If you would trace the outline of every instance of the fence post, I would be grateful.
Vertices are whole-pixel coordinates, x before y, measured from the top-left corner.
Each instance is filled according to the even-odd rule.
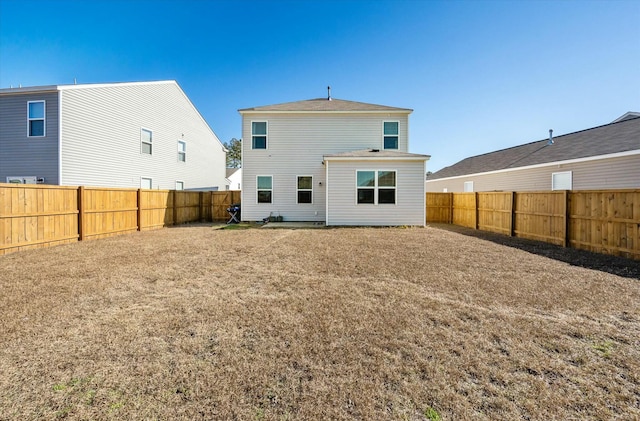
[[[142,211],[141,206],[142,208],[141,196],[142,194],[141,189],[140,187],[137,191],[137,230],[140,231],[142,230]]]
[[[454,193],[452,192],[447,194],[449,195],[449,224],[453,224],[454,218]]]
[[[515,234],[515,229],[516,207],[516,192],[512,190],[511,195],[511,200],[510,219],[509,234],[512,238]]]
[[[178,220],[177,209],[177,191],[175,190],[172,191],[173,197],[173,224],[174,226],[177,225]]]
[[[77,201],[78,213],[78,240],[83,242],[84,238],[84,204],[84,186],[79,186],[78,189]]]
[[[477,230],[479,227],[479,216],[478,197],[478,192],[475,192],[474,194],[474,198],[475,216],[475,229]]]
[[[564,222],[563,226],[564,230],[563,241],[563,247],[568,247],[570,243],[569,242],[569,232],[570,210],[570,195],[568,190],[564,190],[563,194],[564,196],[563,200],[564,206],[564,213],[563,211],[564,218]]]

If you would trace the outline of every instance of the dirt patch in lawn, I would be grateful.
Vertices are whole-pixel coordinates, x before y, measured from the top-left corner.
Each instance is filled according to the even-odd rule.
[[[580,266],[472,236],[436,228],[352,228],[316,230],[217,230],[203,225],[162,230],[0,256],[0,419],[412,419],[603,419],[640,417],[640,281]]]

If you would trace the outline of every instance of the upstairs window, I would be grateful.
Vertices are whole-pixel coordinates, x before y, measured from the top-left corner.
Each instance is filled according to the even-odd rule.
[[[27,103],[28,111],[28,137],[45,137],[45,101],[30,101]]]
[[[152,180],[151,178],[141,177],[141,189],[152,189]]]
[[[297,204],[312,204],[313,180],[312,176],[297,176]]]
[[[184,190],[184,182],[182,181],[176,181],[175,184],[175,190]]]
[[[272,193],[273,189],[272,182],[272,176],[257,176],[257,203],[272,203]]]
[[[262,121],[260,122],[252,122],[252,149],[267,149],[267,121]]]
[[[357,204],[396,204],[396,171],[379,170],[381,171],[357,171]]]
[[[572,190],[572,171],[567,171],[565,172],[558,172],[552,173],[552,190]]]
[[[384,149],[398,149],[399,127],[398,129],[399,123],[396,121],[391,122],[386,120],[383,124],[384,140]]]
[[[152,131],[145,129],[141,129],[141,153],[146,154],[152,154]]]
[[[186,142],[182,141],[178,141],[178,161],[182,162],[186,162]]]
[[[463,185],[463,191],[466,192],[473,192],[474,190],[474,182],[472,181],[465,181]]]

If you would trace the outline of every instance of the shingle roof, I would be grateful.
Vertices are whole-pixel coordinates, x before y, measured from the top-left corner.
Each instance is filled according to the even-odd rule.
[[[534,165],[610,154],[636,150],[640,150],[640,116],[581,131],[559,136],[553,138],[554,143],[549,145],[547,139],[467,158],[451,166],[442,169],[428,176],[428,181],[438,179]]]
[[[429,159],[431,155],[426,155],[403,152],[391,150],[367,149],[360,150],[324,155],[324,158],[372,158],[370,159],[386,158],[425,159]]]
[[[241,168],[226,168],[226,178],[230,177],[232,175],[240,169]]]
[[[246,112],[356,112],[360,111],[371,112],[393,112],[412,113],[412,109],[401,108],[343,100],[337,99],[318,98],[314,99],[292,102],[248,108],[237,110],[241,113]]]

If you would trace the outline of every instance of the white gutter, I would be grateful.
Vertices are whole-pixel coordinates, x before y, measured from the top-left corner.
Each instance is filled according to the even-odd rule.
[[[433,179],[431,180],[427,179],[426,182],[436,182],[461,178],[467,178],[482,175],[486,175],[510,172],[515,171],[539,168],[547,167],[551,166],[571,164],[606,159],[616,158],[636,155],[640,155],[640,149],[622,152],[588,157],[568,160],[551,162],[526,166],[477,173]]]

